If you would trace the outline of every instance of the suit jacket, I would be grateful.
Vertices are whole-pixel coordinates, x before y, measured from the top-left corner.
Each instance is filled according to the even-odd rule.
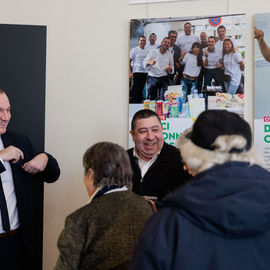
[[[48,156],[48,164],[43,172],[33,175],[26,172],[22,169],[22,165],[30,160],[39,153],[36,152],[28,137],[14,133],[7,132],[1,136],[4,147],[14,146],[20,149],[24,154],[24,159],[14,163],[10,162],[13,177],[15,192],[17,200],[17,206],[23,242],[23,247],[25,266],[26,269],[41,269],[42,247],[43,219],[43,182],[53,182],[57,180],[60,174],[60,170],[57,162],[50,154],[46,153]],[[0,173],[4,171],[5,169],[2,163],[0,163]]]

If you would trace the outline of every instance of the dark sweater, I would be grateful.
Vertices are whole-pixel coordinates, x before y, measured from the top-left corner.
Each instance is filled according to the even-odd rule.
[[[138,160],[133,155],[133,147],[126,152],[128,152],[134,174],[132,179],[133,183],[133,190],[136,194],[149,196],[156,197],[160,200],[168,193],[170,192],[180,185],[185,183],[189,178],[188,173],[183,170],[183,165],[179,151],[177,148],[164,142],[164,144],[161,151],[156,160],[148,170],[142,180],[140,169],[138,165]]]

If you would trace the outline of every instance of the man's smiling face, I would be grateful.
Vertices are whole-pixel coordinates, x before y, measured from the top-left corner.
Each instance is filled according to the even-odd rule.
[[[10,120],[11,116],[10,109],[10,105],[9,100],[6,94],[5,93],[1,93],[0,96],[0,135],[4,134],[6,131],[6,129]]]
[[[159,120],[158,121],[157,117],[153,116],[153,117],[146,118],[137,120],[135,126],[134,131],[130,131],[135,145],[135,150],[139,157],[144,160],[148,161],[154,157],[155,155],[159,153],[163,146],[164,142],[162,131],[162,127]]]

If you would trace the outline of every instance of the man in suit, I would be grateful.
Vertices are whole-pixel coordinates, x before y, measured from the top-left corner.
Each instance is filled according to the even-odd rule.
[[[25,136],[8,132],[7,127],[11,117],[9,100],[4,90],[0,89],[0,187],[0,263],[1,270],[5,270],[40,269],[40,262],[38,262],[40,247],[39,237],[43,225],[39,222],[38,217],[42,211],[39,206],[42,205],[37,199],[35,195],[36,190],[43,181],[49,182],[53,182],[57,180],[60,174],[60,170],[57,162],[49,153],[36,153],[29,139]]]

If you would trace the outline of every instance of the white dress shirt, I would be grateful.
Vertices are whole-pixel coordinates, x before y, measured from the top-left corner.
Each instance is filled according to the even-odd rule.
[[[159,153],[152,158],[151,160],[147,161],[144,160],[140,158],[136,152],[135,148],[133,148],[133,156],[137,158],[138,158],[138,165],[141,171],[141,174],[142,180],[144,176],[148,170],[155,161],[157,158]]]
[[[163,55],[160,51],[160,49],[153,49],[155,50],[150,50],[150,51],[147,56],[144,60],[143,63],[145,69],[148,70],[148,75],[154,77],[160,77],[167,76],[168,74],[168,72],[164,69],[169,65],[169,63],[172,69],[169,73],[173,74],[174,72],[174,64],[173,55],[167,50]],[[154,65],[147,65],[147,62],[154,58],[156,62]]]
[[[17,207],[17,203],[14,185],[12,171],[9,162],[4,161],[4,162],[0,159],[6,170],[0,174],[1,176],[2,183],[7,205],[9,217],[10,226],[10,230],[14,230],[19,227],[19,220]],[[5,231],[3,230],[2,223],[2,219],[0,214],[0,233],[4,233]],[[1,136],[0,137],[0,151],[4,149],[4,147]]]

